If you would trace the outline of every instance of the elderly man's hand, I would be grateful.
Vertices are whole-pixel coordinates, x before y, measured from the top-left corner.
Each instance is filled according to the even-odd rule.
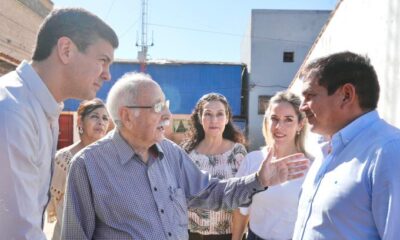
[[[310,160],[302,153],[298,153],[291,155],[278,159],[272,159],[273,151],[269,151],[267,158],[263,162],[260,168],[257,173],[258,180],[264,187],[276,185],[284,182],[290,180],[302,177],[308,169],[310,164]]]

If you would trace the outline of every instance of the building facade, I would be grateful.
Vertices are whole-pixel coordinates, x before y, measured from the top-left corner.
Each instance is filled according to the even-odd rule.
[[[400,126],[400,88],[400,55],[398,54],[400,51],[400,3],[396,0],[384,0],[380,1],[370,0],[341,0],[332,14],[325,27],[308,54],[302,66],[317,58],[341,51],[350,51],[368,56],[376,70],[380,85],[380,97],[377,110],[383,119],[399,128]],[[292,91],[300,93],[301,87],[301,82],[297,74],[290,86]],[[316,144],[317,136],[315,134],[309,133],[307,144],[312,150]]]
[[[252,10],[250,25],[243,40],[241,50],[241,60],[247,65],[249,73],[249,81],[246,87],[248,92],[248,134],[250,150],[256,149],[265,144],[261,131],[265,107],[269,98],[278,91],[286,90],[302,63],[310,48],[330,15],[330,11],[304,10],[263,10]]]
[[[17,65],[24,59],[30,60],[33,50],[37,32],[41,23],[46,16],[53,8],[53,3],[49,0],[2,0],[0,6],[0,76],[10,71],[14,70]]]

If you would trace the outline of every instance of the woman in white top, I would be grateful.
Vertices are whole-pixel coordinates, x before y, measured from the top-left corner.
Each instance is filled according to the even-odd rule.
[[[275,158],[281,158],[299,152],[306,153],[304,147],[304,136],[305,132],[304,115],[298,110],[301,103],[300,98],[292,93],[286,91],[279,92],[272,97],[266,110],[262,127],[266,145],[261,150],[251,152],[246,156],[241,165],[236,176],[244,176],[256,172],[259,168],[262,162],[270,154]],[[240,211],[243,215],[234,222],[233,229],[241,234],[245,232],[247,224],[249,225],[249,230],[247,239],[251,240],[258,239],[265,239],[284,240],[291,239],[297,214],[298,199],[300,190],[304,177],[296,180],[285,182],[277,186],[269,187],[267,191],[258,193],[253,196],[252,204],[247,208],[241,208]]]

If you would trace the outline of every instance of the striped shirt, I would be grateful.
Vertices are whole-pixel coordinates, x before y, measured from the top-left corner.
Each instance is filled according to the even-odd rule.
[[[152,153],[146,165],[129,145],[123,140],[118,131],[114,130],[101,140],[85,149],[76,155],[72,161],[68,178],[63,220],[62,239],[188,239],[188,207],[203,208],[217,210],[250,205],[252,195],[264,189],[258,182],[254,174],[249,176],[223,181],[210,177],[208,173],[200,171],[185,152],[179,146],[168,140],[164,140],[158,144],[153,145],[150,149]]]

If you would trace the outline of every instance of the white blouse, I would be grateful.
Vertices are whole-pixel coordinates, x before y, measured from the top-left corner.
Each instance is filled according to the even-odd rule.
[[[240,212],[244,215],[249,215],[249,221],[250,229],[258,236],[265,239],[271,239],[284,240],[291,239],[293,234],[295,221],[296,221],[299,196],[304,177],[302,178],[282,183],[282,184],[270,187],[265,191],[255,194],[251,205],[247,208],[240,208]],[[236,176],[239,177],[251,174],[258,170],[262,162],[266,157],[268,152],[265,146],[262,150],[250,152],[243,161]]]

